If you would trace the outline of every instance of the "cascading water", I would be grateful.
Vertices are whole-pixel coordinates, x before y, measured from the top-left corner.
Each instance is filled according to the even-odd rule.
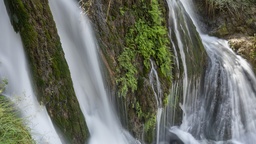
[[[181,129],[186,129],[188,125],[187,121],[184,121],[189,117],[189,113],[193,112],[193,108],[198,105],[194,102],[197,98],[200,93],[200,88],[201,82],[200,78],[203,74],[205,69],[203,61],[206,59],[206,54],[203,45],[199,36],[192,22],[181,5],[178,0],[168,0],[167,3],[169,7],[169,24],[170,38],[172,46],[174,50],[175,57],[176,63],[176,71],[172,87],[170,96],[168,100],[170,104],[164,109],[163,121],[161,123],[161,134],[162,136],[161,141],[165,141],[162,139],[170,139],[167,137],[173,137],[172,134],[170,136],[169,132],[166,132],[165,127],[169,127],[175,125],[180,125],[182,120]],[[181,119],[181,115],[183,115],[183,120]]]
[[[187,62],[188,55],[184,55],[184,51],[188,51],[189,47],[183,47],[184,43],[180,43],[186,39],[191,39],[191,35],[180,36],[180,33],[186,33],[189,29],[189,27],[195,27],[187,23],[191,17],[195,24],[196,21],[191,12],[190,1],[180,0],[168,0],[168,4],[170,11],[170,17],[171,21],[174,21],[171,30],[178,42],[177,46],[182,62],[184,71],[183,74],[183,102],[181,105],[183,112],[182,124],[178,127],[173,127],[169,130],[176,135],[185,143],[238,143],[251,144],[256,141],[256,89],[256,78],[249,64],[242,58],[234,53],[229,47],[227,41],[222,40],[199,33],[208,56],[208,64],[204,74],[198,82],[197,78],[193,80],[188,74],[187,68],[195,63]],[[190,84],[197,85],[192,88]]]
[[[0,32],[1,30],[0,39],[0,73],[1,79],[7,78],[8,82],[8,86],[3,94],[12,100],[24,119],[26,124],[30,129],[31,134],[33,139],[39,144],[44,144],[48,143],[53,144],[60,144],[61,142],[59,137],[55,130],[50,118],[49,117],[45,107],[39,104],[33,91],[29,76],[29,74],[21,40],[19,34],[15,33],[10,22],[7,12],[5,8],[4,1],[0,1]]]
[[[133,139],[127,131],[122,128],[120,123],[117,118],[114,114],[109,99],[108,95],[105,89],[100,69],[99,62],[97,54],[97,45],[94,37],[91,30],[89,22],[85,15],[81,14],[80,15],[81,11],[78,7],[73,0],[50,0],[50,7],[53,13],[53,14],[61,40],[67,61],[70,68],[71,74],[72,79],[74,84],[74,88],[82,111],[86,119],[87,124],[90,133],[90,137],[89,144],[122,144],[137,143],[135,139]]]
[[[161,88],[157,73],[154,67],[153,61],[151,61],[151,70],[149,76],[150,82],[156,98],[158,110],[157,114],[156,139],[157,144],[163,139],[161,125],[170,126],[177,125],[176,112],[178,108],[177,101],[181,101],[180,107],[183,111],[182,122],[179,127],[173,127],[168,130],[173,134],[169,137],[182,141],[187,144],[212,143],[237,143],[250,144],[256,142],[256,78],[248,63],[242,58],[230,50],[227,41],[222,40],[202,34],[198,26],[197,27],[200,37],[197,37],[196,27],[195,29],[196,20],[192,14],[191,1],[183,0],[167,0],[170,11],[170,17],[171,25],[170,30],[171,42],[175,52],[177,69],[181,73],[173,84],[169,101],[175,103],[163,111],[161,97],[162,97]],[[91,136],[89,142],[91,144],[131,144],[138,143],[127,131],[123,129],[113,111],[108,94],[105,89],[100,69],[97,53],[97,45],[86,17],[80,14],[81,12],[76,4],[71,0],[50,0],[50,4],[57,26],[68,64],[70,68],[76,94],[78,98],[80,106],[85,117]],[[7,78],[9,83],[4,95],[11,99],[21,111],[21,115],[29,121],[26,124],[30,127],[33,138],[39,143],[46,143],[57,144],[61,142],[58,136],[44,106],[40,106],[35,97],[31,85],[21,41],[19,35],[14,33],[2,0],[0,3],[0,42],[1,46],[0,69],[1,79]],[[204,59],[195,54],[203,51],[192,52],[199,46],[198,41],[202,41],[208,57],[207,65],[205,72],[201,71],[198,67]],[[182,99],[177,99],[177,95],[181,95]],[[200,69],[205,69],[202,65]]]
[[[156,144],[158,144],[160,140],[160,125],[163,108],[162,103],[162,94],[161,85],[159,79],[158,74],[154,67],[154,62],[151,60],[150,59],[151,65],[151,70],[149,76],[150,83],[156,99],[157,105],[157,111],[156,128]]]

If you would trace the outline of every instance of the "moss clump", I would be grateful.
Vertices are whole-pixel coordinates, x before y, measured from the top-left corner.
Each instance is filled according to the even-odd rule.
[[[7,7],[11,21],[15,30],[20,33],[23,43],[25,51],[27,55],[30,67],[32,70],[32,74],[37,92],[38,99],[45,105],[49,114],[53,121],[67,137],[72,143],[85,143],[89,133],[82,113],[80,109],[79,104],[76,98],[68,66],[64,56],[57,30],[47,0],[4,0]]]
[[[224,25],[221,25],[218,29],[216,33],[216,36],[222,37],[229,34],[228,30],[226,26],[226,24],[222,24]]]

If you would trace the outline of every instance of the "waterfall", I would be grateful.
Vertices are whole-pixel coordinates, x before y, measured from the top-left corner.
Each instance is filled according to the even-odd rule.
[[[169,105],[165,108],[163,107],[161,86],[154,63],[151,59],[151,69],[149,75],[150,82],[157,104],[156,129],[156,144],[164,143],[164,139],[168,138],[169,143],[175,142],[189,144],[215,144],[224,143],[247,144],[255,143],[256,139],[256,78],[249,64],[241,57],[235,54],[230,48],[227,41],[206,35],[202,33],[193,10],[193,5],[192,0],[167,0],[169,11],[169,28],[170,40],[174,51],[177,75],[176,73],[169,98]],[[111,102],[110,95],[105,88],[104,81],[100,67],[100,60],[98,55],[99,49],[88,19],[82,12],[74,0],[49,0],[50,5],[65,54],[70,70],[75,92],[81,109],[85,118],[90,133],[89,144],[140,144],[140,142],[133,138],[128,131],[123,128],[116,115]],[[43,144],[47,143],[54,144],[58,144],[65,143],[58,135],[47,112],[45,107],[39,104],[32,87],[28,68],[20,36],[14,32],[8,17],[3,0],[0,3],[0,45],[1,52],[0,55],[0,80],[7,79],[9,84],[3,94],[13,102],[15,106],[20,112],[36,143]]]
[[[163,126],[168,126],[179,125],[181,120],[182,122],[181,129],[186,130],[188,124],[186,120],[189,116],[188,112],[189,113],[194,111],[192,110],[198,105],[194,102],[200,93],[201,89],[200,90],[201,81],[200,77],[202,77],[205,69],[203,61],[206,59],[206,54],[203,45],[199,36],[191,20],[188,16],[186,12],[181,5],[179,1],[175,0],[168,0],[167,3],[169,7],[169,26],[170,40],[174,51],[176,66],[178,74],[175,74],[175,79],[174,79],[169,100],[170,104],[165,108],[165,116],[167,120]],[[183,119],[182,120],[178,117],[182,114]]]
[[[245,144],[254,143],[256,139],[256,86],[256,79],[250,65],[242,58],[234,53],[230,48],[227,41],[206,35],[201,32],[194,15],[192,11],[192,2],[183,0],[167,0],[170,11],[170,21],[173,21],[171,28],[171,32],[175,37],[178,42],[175,47],[181,57],[182,63],[184,70],[182,80],[183,78],[183,96],[182,94],[183,101],[181,105],[183,111],[182,124],[178,127],[172,127],[169,131],[177,136],[185,143],[241,143]],[[207,67],[204,73],[199,80],[195,79],[185,71],[195,64],[186,60],[190,56],[185,54],[184,58],[184,51],[188,51],[192,47],[184,47],[184,38],[186,44],[191,37],[188,32],[189,29],[194,27],[194,23],[199,34],[208,57]],[[180,33],[184,34],[181,38]],[[192,23],[187,23],[188,21],[192,21]],[[197,86],[191,87],[192,84]],[[183,41],[182,45],[179,41]],[[188,33],[185,36],[184,33]]]
[[[104,83],[100,69],[100,66],[98,56],[98,47],[90,26],[90,23],[87,17],[83,14],[74,1],[70,0],[50,0],[49,3],[54,17],[61,40],[66,59],[68,63],[71,73],[72,80],[74,85],[75,92],[77,96],[81,109],[85,117],[90,134],[89,144],[122,144],[137,143],[135,139],[131,137],[129,133],[124,129],[122,127],[117,117],[114,113],[112,106],[109,99],[110,98],[109,94],[105,91]]]
[[[32,137],[36,143],[41,144],[49,143],[54,144],[60,144],[61,142],[59,137],[55,130],[50,118],[47,112],[45,107],[40,105],[37,100],[36,96],[34,93],[30,79],[28,68],[20,36],[14,32],[13,28],[11,24],[3,1],[0,1],[0,32],[1,30],[0,39],[0,50],[1,48],[0,57],[0,80],[7,79],[8,83],[7,87],[3,94],[8,98],[14,102],[14,105],[18,110],[23,118],[26,125],[30,130]]]
[[[157,111],[156,128],[156,144],[159,144],[160,138],[160,125],[163,108],[162,103],[162,94],[161,85],[159,79],[158,74],[154,67],[154,62],[151,60],[150,59],[151,65],[151,70],[149,76],[150,83],[156,99],[157,105]]]

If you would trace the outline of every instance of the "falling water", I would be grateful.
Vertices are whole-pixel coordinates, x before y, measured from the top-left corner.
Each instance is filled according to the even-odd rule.
[[[50,118],[49,117],[45,107],[39,104],[33,91],[29,76],[29,74],[21,40],[19,34],[16,34],[13,29],[11,24],[3,1],[0,1],[0,32],[1,30],[0,39],[0,50],[1,48],[0,57],[0,79],[8,79],[8,85],[4,93],[4,95],[12,100],[17,108],[21,112],[21,116],[25,119],[25,123],[29,128],[33,139],[39,144],[44,144],[48,143],[53,144],[60,144],[61,142],[58,135],[55,130]]]
[[[176,59],[176,63],[178,70],[179,74],[176,76],[178,80],[174,81],[171,91],[170,100],[172,106],[168,107],[165,113],[170,112],[176,116],[176,114],[179,110],[179,106],[183,111],[183,118],[181,128],[186,130],[187,126],[187,121],[184,121],[189,117],[189,113],[194,111],[189,107],[196,107],[196,103],[194,103],[200,93],[200,78],[202,75],[204,69],[202,61],[204,61],[206,53],[204,51],[203,45],[197,31],[194,26],[192,21],[188,17],[186,12],[177,0],[169,0],[168,3],[169,8],[170,26],[169,31],[170,29],[171,42],[174,49]],[[169,118],[169,124],[167,123],[166,125],[170,125],[177,124],[179,119],[171,115],[172,119]],[[178,104],[179,100],[181,102],[182,99],[182,103]],[[183,87],[179,90],[176,90],[181,87]]]
[[[256,78],[249,64],[242,58],[233,52],[228,45],[227,41],[208,36],[201,33],[199,27],[197,27],[208,57],[208,64],[204,76],[202,76],[200,81],[195,82],[188,76],[186,79],[186,67],[194,64],[187,62],[182,53],[187,48],[178,44],[178,47],[184,69],[183,86],[183,102],[181,106],[184,113],[182,123],[179,127],[173,127],[169,130],[175,134],[185,143],[236,143],[251,144],[256,141]],[[171,12],[170,18],[174,21],[179,21],[182,23],[186,23],[190,17],[195,24],[196,20],[192,14],[191,9],[191,1],[180,0],[168,0],[169,8]],[[179,33],[188,29],[181,24],[177,26],[172,27],[172,31],[176,34],[177,41],[181,41],[186,38],[179,36]],[[190,85],[185,81],[195,83],[198,87],[191,88]],[[183,15],[182,19],[176,19],[179,15]],[[188,27],[193,27],[193,25],[188,25]]]
[[[90,26],[89,21],[85,15],[81,14],[81,11],[78,7],[73,0],[50,0],[50,7],[53,13],[53,14],[61,40],[67,61],[70,68],[71,74],[72,79],[74,84],[74,88],[82,111],[86,119],[87,124],[90,133],[90,137],[89,144],[122,144],[137,143],[130,135],[127,131],[122,128],[118,118],[114,115],[112,107],[109,98],[108,94],[105,90],[103,80],[100,69],[99,60],[97,55],[98,51],[96,41],[92,33]]]
[[[157,107],[157,111],[156,128],[156,143],[158,144],[160,140],[159,137],[160,139],[160,125],[163,108],[162,105],[162,94],[161,85],[159,79],[158,74],[154,67],[154,62],[151,60],[150,59],[151,65],[151,70],[149,76],[151,86],[154,93],[155,99],[156,97]]]

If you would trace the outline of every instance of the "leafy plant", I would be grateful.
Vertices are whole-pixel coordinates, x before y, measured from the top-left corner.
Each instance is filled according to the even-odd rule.
[[[117,78],[116,82],[120,84],[121,86],[120,90],[119,91],[119,95],[124,96],[127,94],[129,87],[133,93],[136,89],[137,91],[137,77],[136,79],[137,70],[135,66],[135,52],[131,49],[126,48],[122,54],[118,57],[118,60],[120,64],[120,66],[125,72],[126,73],[122,76],[118,78]]]
[[[148,115],[150,116],[147,116],[146,121],[144,127],[144,131],[147,132],[156,125],[156,116],[152,115]]]
[[[162,14],[159,8],[158,0],[152,0],[149,6],[142,1],[141,11],[144,15],[142,18],[139,10],[134,12],[136,17],[136,21],[134,25],[129,28],[128,32],[125,37],[125,43],[126,47],[123,52],[118,58],[119,65],[121,71],[125,72],[125,74],[120,76],[117,80],[117,82],[120,86],[120,94],[125,96],[130,88],[134,92],[137,88],[137,80],[136,76],[138,75],[138,71],[136,67],[135,57],[143,57],[143,64],[147,70],[150,68],[150,59],[154,60],[159,68],[162,75],[164,75],[167,79],[171,80],[171,54],[169,50],[169,39],[167,33],[167,28],[163,25],[164,19],[162,18]],[[138,8],[134,8],[137,10]]]

